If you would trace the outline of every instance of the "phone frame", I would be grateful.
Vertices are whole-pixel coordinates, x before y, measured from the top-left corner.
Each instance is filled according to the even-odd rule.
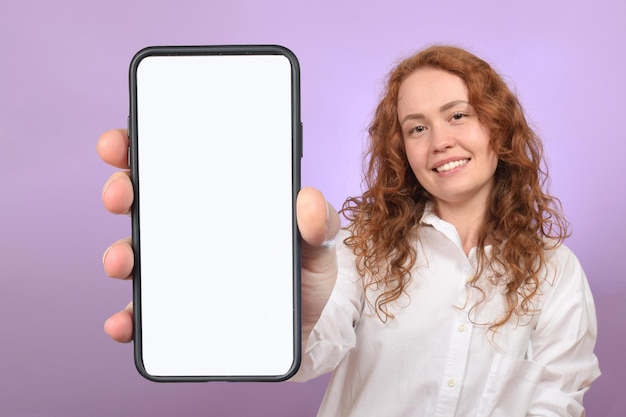
[[[283,381],[293,376],[299,368],[301,360],[301,304],[300,295],[301,273],[301,241],[296,222],[296,198],[300,188],[301,175],[302,135],[300,92],[300,69],[298,59],[292,51],[280,45],[199,45],[195,46],[153,46],[145,48],[136,53],[131,62],[129,73],[130,112],[128,117],[129,153],[128,160],[134,191],[134,202],[131,209],[132,239],[135,267],[133,271],[134,337],[134,359],[137,370],[144,378],[156,382],[199,382],[218,381],[241,382],[247,381],[272,382]],[[292,211],[293,283],[293,363],[288,372],[278,375],[178,375],[170,376],[152,375],[145,369],[143,361],[142,316],[141,296],[142,292],[141,259],[141,247],[139,213],[140,201],[139,197],[140,183],[138,163],[138,126],[137,122],[138,108],[137,69],[144,58],[155,56],[194,56],[196,55],[282,55],[288,59],[291,66],[291,131]]]

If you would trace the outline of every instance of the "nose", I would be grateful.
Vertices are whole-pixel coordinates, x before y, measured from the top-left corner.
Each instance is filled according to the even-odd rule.
[[[431,146],[434,153],[442,152],[453,147],[456,143],[456,140],[452,131],[444,125],[440,125],[436,126],[431,126]]]

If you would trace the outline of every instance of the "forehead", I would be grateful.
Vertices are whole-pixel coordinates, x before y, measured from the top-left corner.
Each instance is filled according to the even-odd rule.
[[[398,99],[398,110],[399,116],[405,115],[411,113],[426,113],[430,111],[437,110],[442,106],[453,101],[460,100],[468,101],[468,90],[464,81],[459,77],[443,70],[428,68],[424,68],[416,71],[407,77],[400,85]]]

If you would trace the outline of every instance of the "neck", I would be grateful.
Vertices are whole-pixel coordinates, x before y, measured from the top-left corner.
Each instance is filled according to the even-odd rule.
[[[460,238],[465,254],[468,255],[471,249],[477,245],[481,228],[484,222],[486,211],[486,204],[483,202],[473,202],[461,204],[454,204],[438,201],[436,205],[437,213],[440,218],[455,226]]]

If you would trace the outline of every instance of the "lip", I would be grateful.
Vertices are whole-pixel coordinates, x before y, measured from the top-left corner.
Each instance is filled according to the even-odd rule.
[[[462,161],[464,160],[471,161],[471,157],[450,157],[439,161],[434,164],[433,165],[431,169],[434,173],[440,173],[436,171],[439,167],[452,162]]]

